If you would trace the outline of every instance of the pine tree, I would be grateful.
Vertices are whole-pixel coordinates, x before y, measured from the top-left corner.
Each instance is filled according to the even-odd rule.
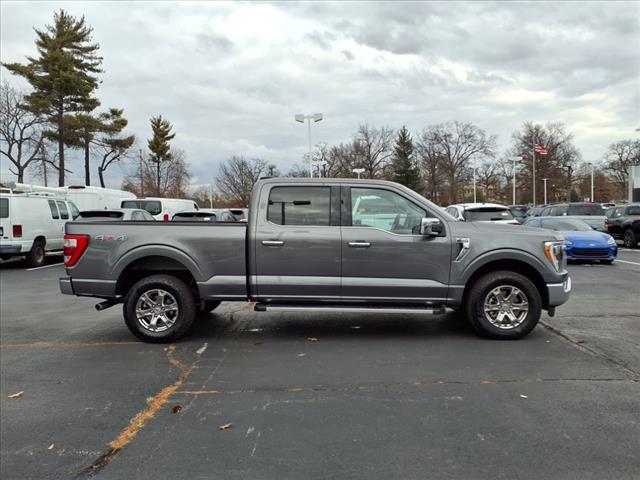
[[[152,138],[148,140],[148,147],[151,152],[150,161],[156,164],[157,182],[157,194],[160,195],[161,187],[161,163],[165,161],[171,160],[171,149],[169,143],[176,135],[171,131],[173,127],[170,122],[164,119],[161,115],[150,119],[153,134]]]
[[[98,167],[98,172],[101,186],[105,188],[104,173],[112,163],[120,161],[123,157],[127,156],[129,151],[135,142],[135,135],[121,136],[121,133],[128,124],[128,120],[122,116],[123,109],[109,109],[109,112],[101,114],[98,119],[100,123],[101,127],[102,136],[93,141],[102,155],[102,159],[101,163]]]
[[[417,169],[415,165],[413,155],[414,151],[412,138],[407,128],[404,126],[398,131],[393,150],[393,158],[391,166],[392,180],[408,187],[414,190],[418,189],[420,185],[420,177]]]
[[[47,118],[50,128],[46,133],[48,138],[58,142],[58,154],[59,186],[64,186],[65,164],[64,146],[74,144],[73,132],[69,130],[70,114],[85,112],[95,100],[90,97],[99,84],[97,74],[101,73],[102,58],[96,55],[100,45],[91,42],[93,29],[85,23],[84,16],[78,19],[61,10],[54,14],[54,25],[47,25],[45,30],[35,30],[37,36],[36,43],[38,57],[27,57],[27,64],[16,63],[4,64],[7,69],[16,74],[23,77],[30,83],[34,90],[26,99],[30,110],[44,114]]]
[[[88,99],[85,107],[85,111],[69,117],[67,123],[69,143],[72,146],[78,147],[82,149],[84,154],[85,182],[87,186],[91,185],[90,164],[90,150],[91,146],[94,142],[96,134],[105,130],[106,126],[101,121],[99,117],[95,116],[91,113],[99,104],[98,99]]]

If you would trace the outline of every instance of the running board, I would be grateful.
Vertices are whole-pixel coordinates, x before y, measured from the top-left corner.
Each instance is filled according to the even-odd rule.
[[[345,305],[341,306],[295,305],[257,303],[254,308],[255,311],[262,312],[270,311],[277,312],[327,312],[348,313],[352,312],[357,313],[371,313],[375,312],[384,313],[405,313],[420,314],[441,315],[447,312],[444,306],[424,307],[420,306],[408,307],[368,306],[370,307]]]

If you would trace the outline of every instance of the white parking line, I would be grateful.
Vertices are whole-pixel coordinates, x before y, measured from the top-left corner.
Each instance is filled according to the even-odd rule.
[[[43,266],[26,269],[26,271],[30,271],[42,269],[58,266],[63,265],[63,263],[58,263],[54,264],[48,265]]]
[[[640,263],[637,262],[633,262],[617,259],[616,258],[615,263],[619,262],[624,263],[635,265],[636,265],[640,266]]]
[[[640,250],[629,249],[625,248],[618,248],[619,251],[627,252],[640,253]]]

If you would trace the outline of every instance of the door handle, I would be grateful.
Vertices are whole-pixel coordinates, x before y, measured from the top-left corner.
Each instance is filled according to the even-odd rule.
[[[282,246],[284,245],[284,241],[274,240],[263,240],[261,243],[266,246]]]
[[[355,242],[350,242],[347,244],[351,247],[356,248],[367,248],[371,246],[371,243],[369,242],[359,241],[353,241]]]

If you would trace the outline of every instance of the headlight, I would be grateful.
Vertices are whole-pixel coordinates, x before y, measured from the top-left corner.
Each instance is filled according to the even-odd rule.
[[[550,241],[544,243],[545,256],[549,262],[558,273],[561,269],[562,265],[564,256],[564,248],[565,250],[564,242]]]
[[[610,235],[607,241],[607,244],[611,245],[615,245],[616,243],[615,239],[612,237]]]

